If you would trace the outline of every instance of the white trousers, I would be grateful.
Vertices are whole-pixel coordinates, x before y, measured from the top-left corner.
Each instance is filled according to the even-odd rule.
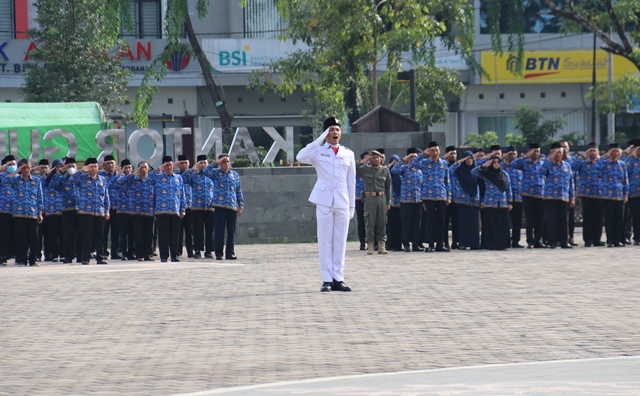
[[[316,205],[317,231],[319,249],[320,269],[323,282],[344,281],[344,270],[346,245],[349,223],[349,208],[341,209],[320,205]]]

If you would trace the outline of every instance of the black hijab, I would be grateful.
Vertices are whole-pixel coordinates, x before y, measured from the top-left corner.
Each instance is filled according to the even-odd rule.
[[[462,189],[473,198],[478,192],[478,182],[475,176],[471,175],[471,170],[475,168],[475,161],[473,161],[472,165],[467,165],[465,159],[456,169],[454,173]],[[473,158],[473,154],[469,151],[465,151],[463,155],[465,158],[469,156]]]
[[[506,175],[502,168],[496,169],[493,168],[493,163],[489,167],[481,169],[481,175],[486,179],[495,185],[499,189],[501,193],[505,191],[508,187],[508,180]],[[495,156],[490,159],[491,162],[496,161],[500,161],[499,157]]]

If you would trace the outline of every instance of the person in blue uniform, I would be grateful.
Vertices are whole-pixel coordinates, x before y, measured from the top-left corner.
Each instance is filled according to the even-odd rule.
[[[58,262],[61,257],[63,257],[62,250],[63,243],[62,218],[62,193],[48,186],[52,177],[65,166],[63,159],[56,159],[52,161],[52,166],[47,174],[42,174],[41,180],[44,200],[44,241],[45,261]]]
[[[523,180],[523,172],[520,170],[512,166],[513,161],[518,157],[517,149],[513,146],[508,146],[504,155],[504,160],[502,164],[503,169],[510,177],[513,198],[512,205],[512,210],[509,212],[511,224],[511,248],[523,248],[524,246],[520,245],[521,234],[523,214],[522,196]]]
[[[479,188],[481,204],[481,217],[482,225],[481,248],[489,250],[504,250],[510,248],[510,232],[508,212],[512,209],[512,195],[509,176],[501,167],[501,160],[499,156],[494,155],[484,162],[484,164],[473,169],[470,173],[479,178]]]
[[[192,188],[186,181],[184,178],[185,173],[190,171],[190,161],[187,155],[182,154],[178,156],[178,169],[177,173],[183,176],[184,187],[185,189],[186,203],[185,216],[181,219],[180,224],[181,230],[179,234],[179,238],[178,245],[179,255],[182,255],[184,245],[188,258],[193,258],[194,256],[193,216],[191,212],[192,200]]]
[[[3,224],[0,228],[0,265],[6,266],[9,259],[14,256],[13,229],[13,212],[14,192],[12,187],[7,183],[0,183],[0,224]],[[0,167],[0,181],[7,177],[17,169],[15,157],[12,155],[7,155],[2,160]]]
[[[387,250],[396,251],[402,251],[402,227],[401,204],[401,191],[402,181],[400,176],[398,175],[391,174],[392,195],[390,208],[387,214]],[[396,163],[400,163],[401,159],[397,154],[393,154],[389,158],[388,168],[391,169]]]
[[[66,157],[64,168],[56,167],[56,173],[52,172],[48,177],[50,178],[49,187],[59,192],[62,196],[62,216],[63,244],[62,252],[64,256],[64,264],[71,264],[74,258],[81,261],[79,245],[79,234],[77,220],[77,189],[74,183],[69,178],[77,172],[77,164],[74,157]]]
[[[517,158],[511,164],[512,168],[522,171],[523,175],[523,186],[522,190],[523,208],[526,222],[527,248],[546,248],[547,246],[542,243],[545,211],[543,199],[544,189],[544,180],[540,172],[542,165],[540,147],[539,143],[531,143],[528,151],[524,158]]]
[[[560,140],[560,147],[564,150],[563,157],[563,161],[567,162],[572,168],[572,173],[574,185],[575,185],[575,181],[576,173],[573,167],[574,163],[578,158],[570,154],[570,143],[566,140]],[[575,206],[571,207],[570,205],[568,212],[568,243],[572,246],[577,246],[574,239],[575,223]]]
[[[471,172],[476,166],[471,151],[465,151],[460,160],[456,162],[450,167],[450,171],[452,184],[452,202],[456,203],[457,210],[460,217],[463,221],[457,224],[458,228],[458,249],[463,250],[467,248],[474,250],[480,248],[480,206],[479,189],[477,177]]]
[[[132,215],[131,202],[131,189],[122,185],[119,181],[121,175],[130,175],[133,171],[133,167],[129,159],[123,159],[120,164],[121,171],[115,181],[115,185],[113,189],[117,194],[117,201],[116,199],[119,237],[119,244],[123,262],[124,260],[135,260],[135,234],[134,219]]]
[[[589,143],[588,147],[584,154],[584,159],[579,158],[572,162],[572,169],[575,173],[576,187],[576,196],[579,197],[582,203],[583,227],[583,238],[585,247],[602,246],[606,244],[601,241],[603,224],[602,201],[600,194],[599,179],[600,170],[598,166],[598,162],[600,158],[598,146],[596,143]]]
[[[401,189],[400,205],[402,220],[402,238],[403,248],[405,252],[415,251],[420,252],[424,250],[420,245],[420,231],[422,212],[422,171],[416,166],[411,166],[412,161],[416,158],[420,151],[415,148],[409,148],[406,155],[403,159],[402,163],[397,163],[392,166],[390,170],[392,175],[400,176],[402,184]]]
[[[610,143],[608,152],[598,161],[600,186],[600,194],[603,200],[603,209],[605,224],[605,229],[607,240],[607,247],[624,247],[624,228],[623,205],[627,202],[629,186],[627,170],[625,162],[621,158],[622,152],[618,143]]]
[[[39,249],[37,253],[37,261],[42,261],[44,252],[44,261],[51,261],[51,254],[48,236],[45,231],[48,222],[47,213],[44,209],[48,203],[47,189],[45,188],[44,181],[50,169],[50,162],[46,159],[41,159],[36,167],[32,167],[32,175],[41,185],[43,193],[43,219],[42,223],[38,224],[38,237]]]
[[[116,162],[113,155],[106,155],[99,174],[106,180],[110,196],[109,218],[105,222],[105,229],[103,233],[104,241],[101,245],[104,249],[102,254],[105,258],[108,254],[107,249],[109,234],[111,239],[110,256],[113,259],[122,259],[120,248],[119,223],[117,209],[118,203],[117,178],[119,175],[116,169]]]
[[[93,247],[96,252],[96,264],[107,264],[106,260],[104,242],[105,221],[110,218],[110,200],[107,179],[99,174],[98,162],[96,158],[87,158],[83,168],[70,177],[70,181],[75,185],[77,192],[77,205],[78,209],[77,222],[79,232],[80,258],[82,265],[88,265],[91,259],[91,253]]]
[[[130,189],[130,206],[134,224],[136,259],[139,261],[155,261],[152,257],[152,243],[154,228],[155,183],[152,183],[149,175],[151,171],[147,161],[142,161],[138,163],[138,169],[131,175],[121,175],[118,182],[126,186]]]
[[[204,253],[204,258],[213,259],[212,253],[214,250],[214,209],[213,205],[214,191],[214,184],[212,180],[205,171],[209,163],[206,155],[198,155],[196,163],[192,169],[185,171],[182,175],[185,183],[191,191],[192,197],[191,209],[192,217],[194,248],[193,258],[202,258],[201,253]]]
[[[3,184],[7,184],[11,186],[14,192],[15,199],[12,207],[13,221],[13,231],[15,238],[15,244],[16,264],[24,266],[39,266],[36,262],[37,256],[39,255],[38,226],[43,220],[43,199],[41,182],[31,175],[31,166],[28,159],[21,159],[17,164],[17,169],[2,180]]]
[[[545,178],[545,187],[543,195],[545,210],[545,219],[548,236],[549,248],[556,248],[559,244],[561,248],[573,248],[569,243],[568,232],[568,214],[569,208],[575,206],[575,190],[573,174],[571,166],[567,162],[563,160],[564,150],[559,142],[556,142],[551,145],[551,150],[549,155],[544,162],[540,170],[540,174]]]
[[[218,168],[215,168],[213,163],[205,169],[206,175],[212,179],[214,188],[212,205],[215,209],[214,216],[214,238],[215,260],[222,260],[223,254],[227,260],[236,260],[235,249],[235,235],[237,224],[237,217],[242,215],[244,208],[244,200],[239,174],[231,169],[231,163],[228,154],[221,154],[215,162]],[[225,246],[225,230],[226,232],[226,249]]]
[[[625,159],[629,182],[629,189],[627,206],[629,206],[633,232],[633,242],[636,246],[640,245],[640,139],[632,141],[626,151],[628,156]]]
[[[151,172],[148,177],[150,182],[154,184],[155,210],[155,215],[158,231],[158,243],[161,262],[167,262],[169,258],[174,262],[180,262],[178,245],[180,228],[180,220],[184,217],[187,204],[183,180],[181,176],[173,171],[173,160],[171,156],[164,156],[161,164],[156,171]]]
[[[455,200],[453,198],[453,184],[455,175],[449,170],[450,183],[452,186],[452,198],[450,204],[446,206],[445,213],[444,232],[443,236],[444,246],[447,248],[458,248],[458,233],[459,229],[458,224],[458,214]],[[457,151],[455,146],[447,146],[445,149],[445,154],[442,158],[447,161],[447,165],[450,169],[457,161]],[[449,229],[451,229],[451,244],[449,244]]]
[[[420,154],[413,160],[412,165],[421,168],[423,175],[422,198],[427,214],[427,232],[429,247],[425,252],[448,252],[450,250],[444,246],[444,239],[443,241],[445,212],[446,206],[451,202],[451,192],[447,162],[439,158],[440,152],[437,142],[431,141],[426,152]]]

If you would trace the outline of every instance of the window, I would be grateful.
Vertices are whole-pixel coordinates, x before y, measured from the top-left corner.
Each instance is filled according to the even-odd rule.
[[[279,14],[274,0],[246,0],[246,5],[244,8],[244,34],[245,38],[277,38],[279,34],[283,32],[287,27],[286,23]]]
[[[520,134],[518,130],[515,128],[516,116],[498,116],[484,117],[480,117],[478,117],[478,133],[483,134],[486,132],[492,131],[496,133],[499,139],[500,144],[505,144],[506,135],[510,133]]]
[[[121,28],[121,36],[124,38],[162,38],[161,8],[161,4],[160,0],[130,0],[129,7],[129,12],[133,25],[133,29],[128,29],[122,23]]]
[[[14,4],[14,0],[0,0],[0,39],[15,39],[15,22],[14,17],[15,13]]]

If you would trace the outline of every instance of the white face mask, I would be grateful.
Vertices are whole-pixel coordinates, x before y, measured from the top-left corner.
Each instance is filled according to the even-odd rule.
[[[70,175],[74,175],[72,174],[76,173],[77,169],[75,167],[71,167],[67,169],[67,173],[69,173]]]

